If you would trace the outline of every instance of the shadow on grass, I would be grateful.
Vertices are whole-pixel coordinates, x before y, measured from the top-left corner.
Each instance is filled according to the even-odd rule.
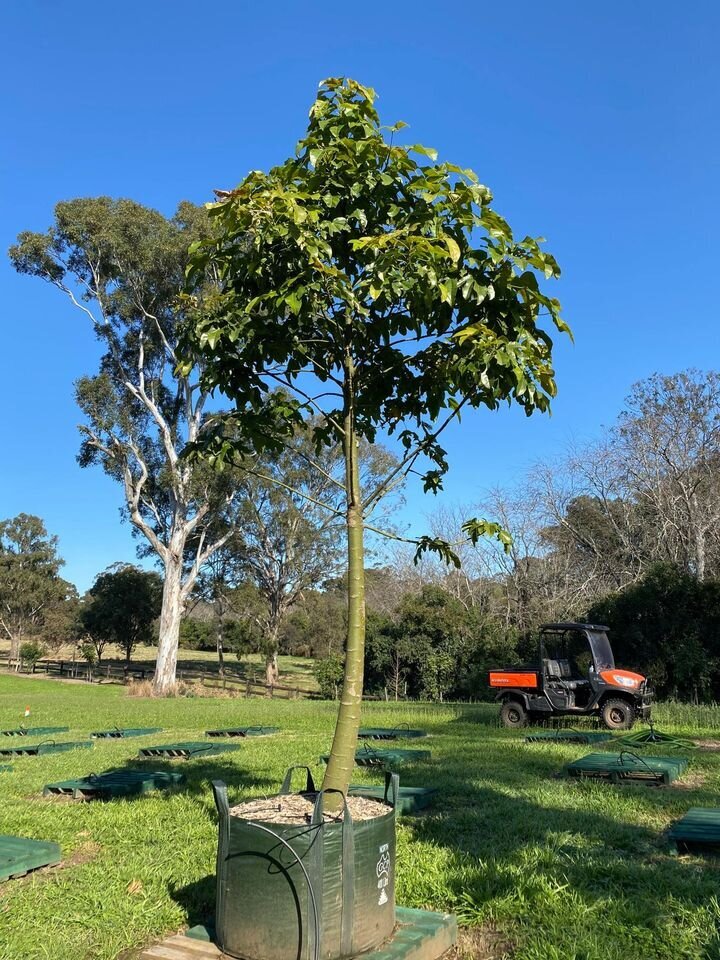
[[[214,873],[184,886],[169,886],[168,890],[171,897],[185,912],[188,926],[192,927],[201,924],[212,929],[215,919],[216,889],[216,878]]]
[[[414,839],[451,853],[443,869],[446,907],[460,911],[463,922],[478,923],[490,915],[520,929],[537,950],[552,944],[552,956],[596,958],[597,943],[605,939],[608,959],[622,956],[621,944],[643,943],[646,957],[682,956],[718,960],[720,949],[716,910],[718,863],[672,856],[662,828],[634,822],[636,814],[672,816],[693,805],[718,805],[709,791],[580,783],[557,779],[557,773],[572,756],[567,747],[504,749],[501,741],[481,744],[477,750],[457,748],[440,761],[401,770],[401,783],[441,789],[431,814],[405,821]],[[594,928],[583,945],[584,929],[592,915]],[[574,751],[578,756],[595,748],[580,746]],[[694,946],[685,953],[679,946],[692,940]]]

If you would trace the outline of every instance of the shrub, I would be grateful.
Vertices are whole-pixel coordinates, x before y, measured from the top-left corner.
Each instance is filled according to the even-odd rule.
[[[316,662],[314,672],[320,689],[321,695],[324,699],[338,699],[344,673],[344,662],[342,658],[334,653],[327,657]]]
[[[47,652],[45,647],[36,640],[31,640],[20,644],[19,653],[21,664],[28,669],[31,670],[34,666]]]

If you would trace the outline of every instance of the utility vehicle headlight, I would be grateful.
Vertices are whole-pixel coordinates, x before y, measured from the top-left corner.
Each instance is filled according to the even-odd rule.
[[[638,686],[638,681],[634,680],[633,679],[615,674],[613,674],[612,677],[614,682],[619,685],[626,687],[633,688]]]

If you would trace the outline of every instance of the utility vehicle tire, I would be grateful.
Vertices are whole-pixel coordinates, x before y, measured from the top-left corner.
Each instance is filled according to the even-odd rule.
[[[601,714],[604,725],[611,730],[629,730],[633,725],[635,718],[635,714],[633,706],[625,700],[617,699],[613,699],[605,702],[602,708]]]
[[[500,718],[503,726],[507,728],[520,728],[526,726],[528,721],[528,716],[524,706],[517,701],[505,701],[501,707]]]

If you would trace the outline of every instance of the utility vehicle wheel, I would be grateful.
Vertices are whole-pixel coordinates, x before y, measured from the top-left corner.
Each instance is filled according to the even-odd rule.
[[[631,704],[624,700],[607,700],[602,708],[601,716],[606,728],[613,730],[627,730],[632,727],[635,719],[634,710]]]
[[[517,728],[526,726],[527,722],[527,713],[523,705],[516,701],[507,701],[502,704],[500,715],[501,721],[504,727],[509,728]]]

